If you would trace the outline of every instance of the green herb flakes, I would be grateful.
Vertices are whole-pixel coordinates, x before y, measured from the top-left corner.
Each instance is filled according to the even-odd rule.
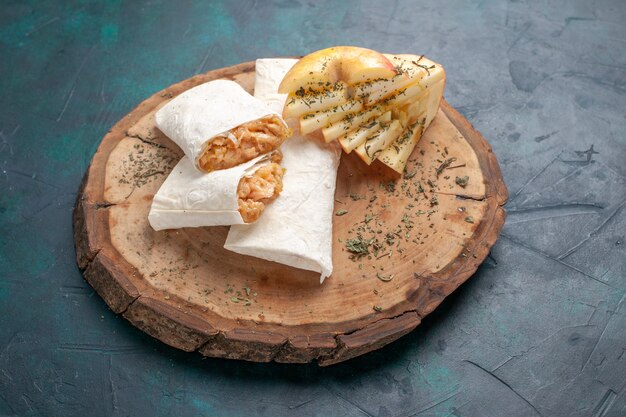
[[[417,173],[417,171],[407,172],[406,170],[404,173],[404,179],[410,179],[414,177]]]
[[[464,188],[468,185],[469,180],[469,176],[464,176],[462,177],[456,176],[455,180],[456,184]]]
[[[369,246],[372,242],[365,240],[359,235],[357,238],[351,239],[346,240],[346,247],[348,251],[354,254],[359,257],[369,254]]]
[[[441,163],[439,167],[436,170],[436,175],[438,178],[440,174],[451,165],[452,162],[456,161],[456,158],[452,157],[452,158],[447,159]]]
[[[387,182],[381,181],[380,183],[380,187],[392,193],[395,191],[395,187],[396,185],[394,180],[390,180]]]

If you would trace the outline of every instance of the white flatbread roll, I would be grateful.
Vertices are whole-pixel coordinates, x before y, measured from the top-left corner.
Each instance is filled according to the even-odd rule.
[[[198,169],[206,172],[231,167],[274,149],[287,137],[289,131],[279,112],[272,111],[265,103],[249,94],[237,83],[229,80],[215,80],[195,87],[184,92],[172,100],[157,112],[155,116],[156,126],[179,146]],[[208,166],[202,158],[209,157],[207,152],[217,138],[221,138],[221,144],[227,137],[232,144],[231,148],[239,147],[239,138],[231,133],[233,129],[252,122],[257,122],[253,132],[245,132],[252,143],[261,148],[247,151],[232,149],[230,155],[219,151],[211,157],[215,159],[230,157],[231,161],[224,161],[224,167]],[[275,141],[272,149],[268,148],[270,139]],[[274,132],[263,131],[258,127],[269,128]],[[227,147],[223,145],[222,152]],[[270,137],[275,134],[275,138]]]
[[[336,178],[340,157],[340,148],[334,144],[329,145],[302,136],[289,139],[280,148],[283,154],[282,166],[286,169],[281,196],[265,209],[263,215],[257,222],[247,225],[232,225],[224,247],[229,250],[302,269],[320,272],[320,283],[332,273],[332,227]],[[277,95],[277,88],[285,74],[297,60],[293,59],[258,59],[256,65],[255,96],[262,100],[268,100],[274,111],[281,112],[286,95]]]
[[[243,177],[252,175],[261,167],[270,163],[271,154],[265,154],[245,163],[229,169],[220,170],[209,173],[200,172],[192,164],[188,157],[184,156],[175,167],[160,188],[154,197],[148,218],[151,225],[155,230],[172,229],[186,227],[216,226],[220,225],[246,224],[239,211],[238,196],[238,184]]]
[[[274,112],[278,114],[282,114],[287,94],[281,94],[277,92],[278,86],[284,76],[298,60],[294,59],[283,59],[278,58],[274,59],[257,59],[255,69],[256,74],[254,92],[254,97],[262,101]]]

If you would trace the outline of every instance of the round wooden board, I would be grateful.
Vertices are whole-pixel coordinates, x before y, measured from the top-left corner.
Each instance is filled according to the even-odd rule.
[[[335,210],[346,214],[333,217],[333,274],[320,286],[319,275],[223,250],[227,226],[154,232],[146,221],[152,198],[181,155],[181,151],[154,126],[153,113],[171,98],[196,85],[218,78],[234,79],[252,93],[254,82],[254,62],[250,62],[201,74],[174,85],[150,97],[120,121],[104,137],[85,176],[74,212],[74,234],[78,264],[87,280],[114,312],[119,313],[140,329],[171,346],[209,356],[258,361],[334,364],[379,348],[408,333],[447,296],[474,273],[495,242],[504,222],[507,193],[497,162],[487,142],[470,124],[444,101],[436,118],[417,146],[403,179],[377,162],[368,168],[354,155],[343,155],[338,174]],[[357,258],[346,249],[346,242],[360,234],[363,239],[376,239],[365,256]],[[466,187],[458,185],[455,178],[470,177]]]

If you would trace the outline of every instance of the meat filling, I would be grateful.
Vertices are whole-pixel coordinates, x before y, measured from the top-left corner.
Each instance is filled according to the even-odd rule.
[[[209,173],[215,170],[226,169],[235,166],[278,148],[291,134],[290,130],[278,116],[273,115],[264,118],[249,122],[232,129],[229,133],[234,139],[224,136],[215,137],[208,145],[198,161],[199,168]]]
[[[281,157],[273,158],[274,161],[260,168],[252,175],[241,179],[238,186],[238,203],[239,211],[245,223],[250,223],[256,221],[263,211],[266,205],[272,201],[279,195],[283,188],[283,180],[284,170],[275,160],[280,161]]]

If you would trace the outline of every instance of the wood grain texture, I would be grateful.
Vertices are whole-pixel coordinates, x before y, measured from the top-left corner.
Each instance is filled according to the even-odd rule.
[[[368,168],[354,155],[343,155],[338,175],[335,209],[348,211],[343,215],[334,217],[333,275],[320,287],[317,274],[229,252],[222,247],[229,228],[223,227],[153,231],[146,220],[152,198],[181,155],[181,151],[154,126],[153,113],[168,100],[193,86],[218,78],[234,79],[250,92],[254,82],[254,63],[246,63],[189,78],[152,96],[116,124],[103,139],[86,174],[74,213],[74,232],[78,263],[86,278],[108,305],[142,330],[169,345],[188,351],[198,350],[202,355],[265,362],[270,361],[300,363],[316,361],[321,365],[337,363],[384,346],[415,328],[438,304],[474,273],[495,242],[504,221],[507,192],[496,160],[488,144],[461,115],[444,102],[439,113],[416,148],[403,179],[377,162]],[[345,242],[358,236],[375,241],[367,255],[357,258],[347,250]],[[468,176],[468,184],[460,186],[455,179]]]

